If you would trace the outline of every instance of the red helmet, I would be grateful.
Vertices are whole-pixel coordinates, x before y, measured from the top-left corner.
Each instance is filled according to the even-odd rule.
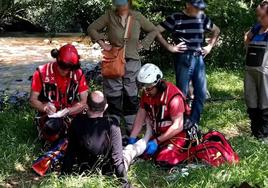
[[[77,49],[72,45],[70,44],[68,44],[63,46],[58,50],[55,49],[51,51],[52,58],[53,57],[57,59],[57,61],[58,65],[63,69],[78,69],[80,68],[79,57]]]

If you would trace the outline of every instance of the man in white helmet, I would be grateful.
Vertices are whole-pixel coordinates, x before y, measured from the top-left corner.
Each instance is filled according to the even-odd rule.
[[[160,164],[171,165],[175,165],[179,163],[179,155],[182,149],[186,144],[186,133],[183,129],[183,125],[184,113],[190,113],[185,102],[185,98],[181,91],[176,86],[169,82],[163,81],[163,74],[157,66],[153,64],[147,64],[142,67],[137,76],[137,80],[143,88],[143,93],[142,93],[140,106],[136,117],[131,135],[129,139],[129,144],[134,144],[137,140],[137,138],[148,116],[154,132],[153,136],[148,143],[145,154],[155,159],[156,162]]]

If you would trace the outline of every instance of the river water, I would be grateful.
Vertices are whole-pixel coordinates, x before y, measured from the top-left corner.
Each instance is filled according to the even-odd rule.
[[[9,37],[6,33],[5,36],[0,37],[0,95],[12,95],[19,92],[22,93],[29,93],[30,87],[31,82],[29,78],[33,73],[38,66],[54,60],[50,55],[50,51],[55,48],[58,48],[63,45],[69,43],[75,45],[81,57],[81,62],[82,66],[94,63],[99,62],[101,58],[101,53],[100,49],[95,46],[91,46],[89,39],[79,34],[67,34],[56,37],[52,39],[45,36],[28,35],[12,34],[11,33]]]

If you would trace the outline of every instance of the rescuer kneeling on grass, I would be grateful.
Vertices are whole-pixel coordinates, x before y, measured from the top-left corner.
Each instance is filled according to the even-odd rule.
[[[140,132],[147,117],[149,117],[154,132],[153,136],[147,145],[145,155],[154,158],[158,164],[171,165],[176,163],[177,158],[182,149],[186,144],[186,132],[183,125],[184,114],[189,111],[185,102],[185,98],[181,91],[173,84],[163,80],[163,74],[157,66],[152,64],[145,64],[138,73],[137,79],[138,83],[142,85],[144,91],[141,97],[141,102],[135,121],[131,136],[129,139],[129,144],[133,144],[137,141],[137,137]]]
[[[56,58],[56,62],[52,62],[39,67],[38,67],[33,76],[31,90],[30,103],[38,112],[36,119],[37,126],[39,133],[39,137],[44,140],[52,143],[65,136],[69,125],[73,115],[75,115],[81,112],[86,108],[86,104],[88,92],[88,87],[84,76],[80,67],[78,52],[74,46],[68,44],[58,49],[60,50],[55,49],[51,51],[52,57]]]

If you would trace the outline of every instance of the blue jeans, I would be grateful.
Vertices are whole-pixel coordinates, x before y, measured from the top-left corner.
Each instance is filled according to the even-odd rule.
[[[194,100],[192,106],[192,110],[190,118],[193,123],[199,123],[200,119],[200,116],[203,110],[206,98],[207,86],[205,68],[205,64],[202,56],[200,55],[195,55],[185,52],[187,53],[181,54],[176,54],[175,60],[176,82],[177,87],[182,91],[185,96],[189,95],[188,94],[189,88],[189,83],[191,80],[194,88]]]

